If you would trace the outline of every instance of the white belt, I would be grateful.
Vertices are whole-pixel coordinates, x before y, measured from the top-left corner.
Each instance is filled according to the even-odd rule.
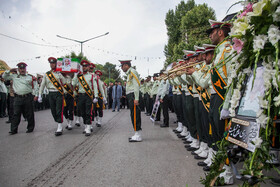
[[[126,95],[131,94],[129,93],[134,93],[134,91],[126,91]]]
[[[193,94],[193,98],[194,97],[196,98],[200,96],[197,94]]]
[[[58,90],[49,90],[49,92],[58,92]]]
[[[185,96],[187,96],[191,95],[187,90],[185,93]]]

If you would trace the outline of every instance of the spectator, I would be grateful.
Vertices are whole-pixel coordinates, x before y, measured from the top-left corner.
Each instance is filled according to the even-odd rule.
[[[0,118],[8,117],[7,116],[6,112],[7,98],[7,88],[4,82],[4,79],[2,78],[2,74],[0,77]]]
[[[119,113],[120,108],[120,99],[122,96],[122,86],[117,83],[119,82],[115,81],[115,84],[112,89],[112,95],[113,101],[112,110],[113,108],[112,112],[116,112],[115,111],[116,106]]]

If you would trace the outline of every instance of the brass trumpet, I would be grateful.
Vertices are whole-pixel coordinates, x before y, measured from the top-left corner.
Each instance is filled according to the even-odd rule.
[[[175,69],[168,71],[169,74],[172,73],[182,70],[188,68],[198,65],[204,63],[204,61],[200,61],[202,62],[198,62],[190,65],[185,64],[187,65],[183,65]]]

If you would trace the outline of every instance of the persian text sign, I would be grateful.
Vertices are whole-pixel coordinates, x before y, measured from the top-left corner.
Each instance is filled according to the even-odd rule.
[[[251,121],[245,121],[240,119],[234,118],[232,118],[231,122],[231,126],[228,133],[228,137],[227,140],[233,143],[250,151],[253,152],[255,151],[255,145],[251,142],[253,142],[259,137],[259,133],[260,125],[255,122]]]

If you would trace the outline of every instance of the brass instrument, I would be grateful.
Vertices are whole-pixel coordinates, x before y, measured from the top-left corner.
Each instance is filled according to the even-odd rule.
[[[198,65],[204,63],[204,61],[200,61],[202,62],[198,62],[190,65],[185,64],[187,65],[183,65],[175,69],[169,71],[168,73],[172,73],[178,71],[188,68]]]

